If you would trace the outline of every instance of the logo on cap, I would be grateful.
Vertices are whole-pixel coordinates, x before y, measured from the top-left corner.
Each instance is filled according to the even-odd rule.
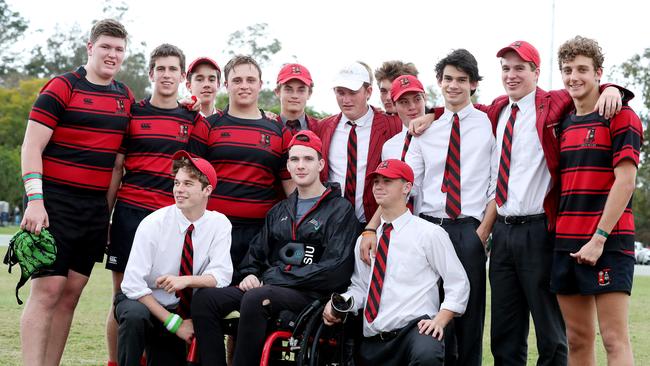
[[[407,86],[411,83],[410,82],[408,78],[404,78],[400,79],[400,82],[402,86]]]
[[[520,41],[518,41],[514,42],[511,46],[511,47],[516,48],[522,47],[520,46],[522,45]]]
[[[377,168],[377,170],[381,169],[385,169],[389,167],[389,161],[384,161],[380,163],[380,164]]]
[[[302,73],[301,69],[297,66],[292,66],[292,73],[295,74],[302,74]]]

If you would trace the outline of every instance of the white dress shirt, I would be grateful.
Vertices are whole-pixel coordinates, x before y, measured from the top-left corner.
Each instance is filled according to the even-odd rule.
[[[470,104],[458,112],[460,123],[460,129],[461,195],[461,218],[470,216],[482,221],[487,203],[494,198],[496,183],[496,156],[495,141],[492,131],[492,126],[486,114],[476,109]],[[421,200],[419,212],[433,217],[448,218],[445,208],[446,202],[446,195],[441,189],[445,168],[450,135],[454,113],[446,108],[444,114],[437,120],[419,137],[413,137],[405,160],[414,171],[416,201]]]
[[[403,127],[401,132],[391,138],[385,142],[382,148],[381,159],[383,161],[389,159],[396,159],[401,160],[404,144],[408,128]]]
[[[230,254],[232,225],[224,214],[206,210],[202,217],[192,223],[182,213],[174,204],[153,212],[141,222],[137,229],[121,286],[122,291],[129,299],[136,300],[151,293],[159,303],[166,307],[176,305],[179,300],[174,293],[170,294],[163,289],[157,288],[155,284],[156,279],[163,275],[179,275],[181,256],[186,232],[191,223],[195,225],[192,233],[193,253],[193,275],[213,275],[219,288],[230,285],[233,269]]]
[[[390,331],[404,327],[412,320],[424,315],[429,315],[432,319],[441,308],[463,315],[468,301],[470,289],[468,279],[446,231],[438,226],[413,215],[408,210],[392,222],[393,226],[390,236],[386,268],[378,314],[372,323],[368,323],[364,315],[363,334],[368,338],[381,332]],[[357,241],[355,252],[355,269],[348,290],[342,295],[346,298],[354,297],[356,310],[364,310],[371,282],[373,268],[362,261],[358,256],[361,237]],[[441,276],[444,281],[445,301],[440,305],[438,287],[438,280]],[[385,222],[382,216],[382,229]]]
[[[514,127],[509,176],[507,199],[503,206],[497,208],[497,213],[504,216],[520,216],[544,213],[543,201],[551,185],[551,176],[547,165],[536,125],[535,90],[520,100],[516,102],[519,109],[517,113]],[[504,130],[511,114],[511,108],[513,101],[511,100],[509,105],[504,108],[500,115],[497,127],[497,143],[496,148],[497,156],[500,160]]]
[[[358,219],[362,222],[367,222],[363,206],[363,194],[366,174],[370,137],[374,115],[372,108],[368,107],[367,113],[356,121],[357,149],[356,183],[355,200],[355,212]],[[347,151],[348,140],[351,127],[347,122],[352,121],[343,114],[333,134],[329,154],[329,181],[339,183],[342,188],[342,192],[344,195],[348,156]]]

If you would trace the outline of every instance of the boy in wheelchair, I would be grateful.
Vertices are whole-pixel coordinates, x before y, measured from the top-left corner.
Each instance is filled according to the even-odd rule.
[[[381,163],[374,172],[373,194],[382,211],[377,252],[371,267],[357,257],[350,287],[340,296],[354,305],[353,310],[363,309],[363,338],[360,343],[359,356],[364,365],[442,365],[444,357],[443,330],[454,316],[460,316],[465,310],[469,295],[469,283],[465,272],[457,256],[447,233],[440,227],[411,214],[405,205],[414,180],[414,172],[406,163],[395,159],[390,159]],[[323,321],[329,325],[341,322],[341,318],[334,312],[331,300],[324,306]],[[444,281],[445,300],[440,304],[438,281],[441,277]],[[354,253],[358,253],[359,239]]]
[[[195,293],[192,303],[192,313],[200,360],[203,365],[226,365],[221,319],[232,311],[239,310],[240,316],[233,362],[234,366],[247,365],[259,365],[268,326],[275,321],[282,310],[289,310],[297,314],[308,305],[335,292],[344,290],[348,284],[354,267],[354,257],[352,253],[359,226],[352,205],[343,198],[338,184],[322,185],[318,176],[324,166],[320,140],[312,131],[301,131],[293,137],[290,146],[287,167],[297,188],[288,198],[278,203],[268,212],[261,232],[251,243],[248,255],[239,268],[244,277],[237,287],[202,289]]]

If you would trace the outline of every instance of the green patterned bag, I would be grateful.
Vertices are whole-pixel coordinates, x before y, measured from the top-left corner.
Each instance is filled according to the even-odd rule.
[[[46,229],[42,229],[41,234],[38,236],[22,229],[14,235],[10,241],[8,250],[4,258],[3,263],[9,265],[9,273],[11,273],[11,269],[13,265],[19,264],[21,271],[21,277],[16,287],[16,298],[19,305],[23,303],[18,296],[19,289],[24,285],[34,272],[44,267],[53,264],[56,258],[56,246],[54,238]]]

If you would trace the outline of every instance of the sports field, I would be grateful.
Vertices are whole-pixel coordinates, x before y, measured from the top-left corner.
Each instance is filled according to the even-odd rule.
[[[111,286],[110,273],[98,263],[80,301],[63,358],[62,365],[105,365],[106,355],[104,340],[104,323],[111,298],[110,290]],[[15,285],[19,277],[19,268],[15,267],[11,274],[7,273],[6,266],[2,266],[0,272],[0,366],[20,365],[19,320],[23,306],[17,305],[14,295]],[[650,276],[636,276],[631,303],[630,329],[635,357],[636,365],[650,365],[650,310],[646,304],[650,304]],[[492,365],[493,361],[489,350],[489,308],[484,337],[484,365]],[[529,339],[529,365],[535,365],[536,349],[531,323],[531,335]],[[598,353],[598,365],[606,365],[604,351],[599,342]],[[20,290],[22,300],[27,299],[29,284]],[[0,247],[0,253],[3,257],[7,247]]]

